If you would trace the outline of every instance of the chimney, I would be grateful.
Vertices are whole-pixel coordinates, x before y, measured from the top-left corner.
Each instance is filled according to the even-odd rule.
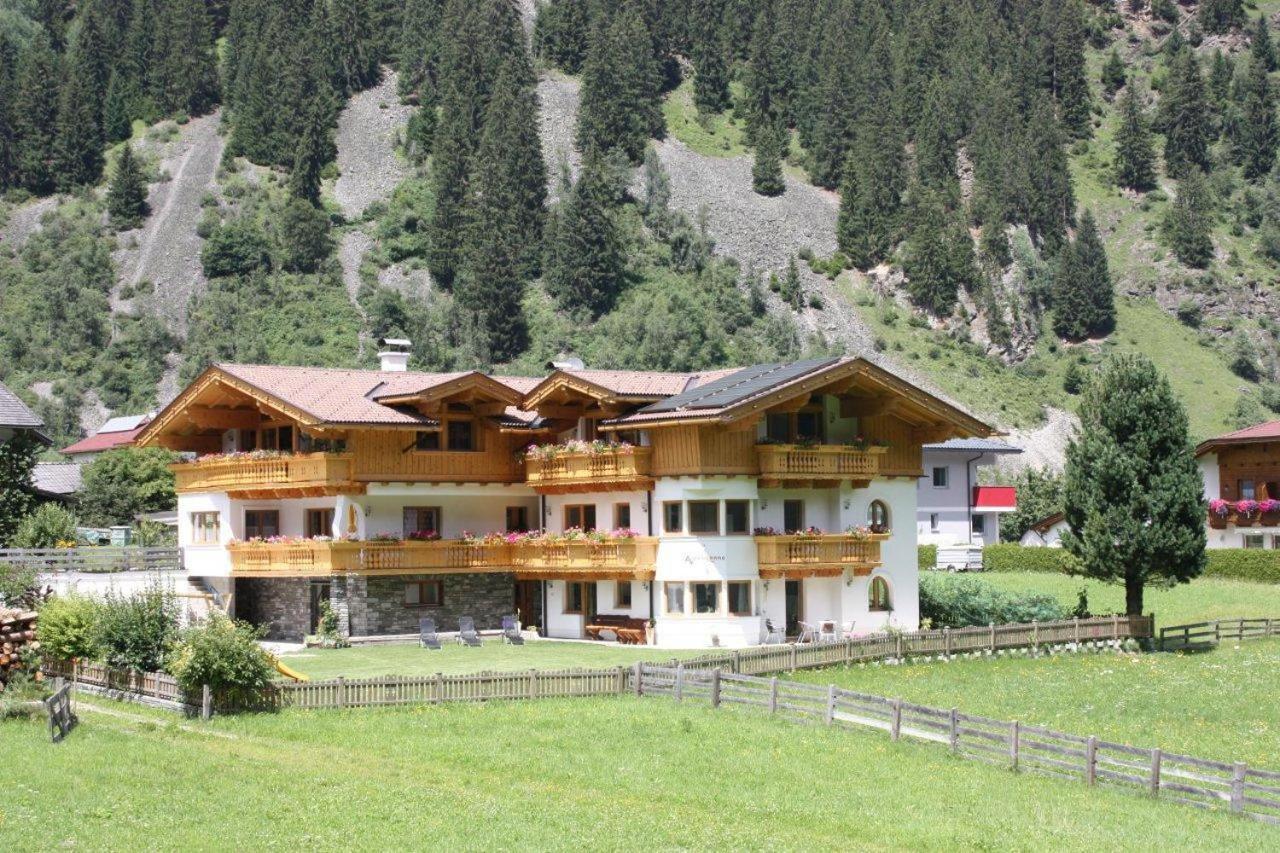
[[[381,372],[406,372],[411,348],[411,341],[407,339],[391,338],[381,338],[380,343],[383,349],[379,353]]]
[[[579,371],[585,369],[585,364],[581,359],[573,356],[561,355],[546,364],[549,369],[569,371]]]

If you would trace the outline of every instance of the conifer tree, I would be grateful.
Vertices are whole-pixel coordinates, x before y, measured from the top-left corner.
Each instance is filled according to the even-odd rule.
[[[782,170],[782,148],[790,136],[781,122],[776,121],[771,128],[762,128],[757,134],[757,141],[752,172],[753,188],[756,193],[767,196],[781,195],[786,190]]]
[[[1108,59],[1102,70],[1101,80],[1104,91],[1109,98],[1113,97],[1126,83],[1127,75],[1125,67],[1119,56],[1118,51],[1113,47],[1109,54]]]
[[[130,137],[132,130],[130,111],[130,102],[124,89],[125,85],[123,75],[114,72],[110,78],[103,106],[103,123],[104,135],[108,143],[120,142]]]
[[[327,0],[328,29],[333,53],[334,88],[338,91],[347,94],[362,90],[377,81],[379,74],[378,62],[379,56],[378,47],[373,29],[374,23],[369,0]]]
[[[122,148],[107,194],[107,207],[113,226],[122,229],[136,227],[147,214],[147,185],[141,169],[130,144],[126,143]]]
[[[1264,62],[1256,57],[1250,57],[1234,94],[1236,120],[1232,124],[1232,151],[1235,162],[1241,164],[1246,180],[1257,180],[1267,175],[1275,162],[1277,146],[1280,142],[1280,130],[1277,126],[1275,99]]]
[[[1214,51],[1209,80],[1207,85],[1209,97],[1213,102],[1217,113],[1221,112],[1229,97],[1234,76],[1234,63],[1227,58],[1220,48]]]
[[[803,291],[800,281],[796,260],[793,256],[789,258],[786,272],[779,285],[778,291],[780,299],[795,311],[800,311],[803,307]]]
[[[80,28],[68,53],[66,72],[59,94],[54,151],[54,170],[58,185],[65,190],[77,185],[95,183],[101,175],[105,137],[102,121],[102,106],[107,84],[104,62],[105,50],[99,18],[92,10],[82,16]]]
[[[536,54],[567,73],[576,74],[581,71],[588,52],[589,35],[591,30],[591,0],[551,0],[539,5],[534,32],[534,49]]]
[[[1166,136],[1164,151],[1166,168],[1170,176],[1181,178],[1195,167],[1209,169],[1208,148],[1211,134],[1208,122],[1208,106],[1198,58],[1191,50],[1183,50],[1174,59],[1170,66],[1165,90],[1161,100],[1161,127]]]
[[[426,100],[424,93],[429,89],[434,98],[435,77],[438,58],[441,20],[443,13],[443,0],[408,0],[405,5],[402,23],[395,49],[398,74],[398,92],[403,97],[412,97],[420,104]]]
[[[1213,256],[1213,245],[1211,236],[1213,213],[1209,187],[1202,173],[1197,169],[1191,169],[1178,184],[1177,196],[1164,219],[1163,228],[1165,238],[1180,262],[1188,266],[1199,268],[1207,267]]]
[[[950,194],[958,191],[959,181],[956,165],[956,142],[950,119],[950,103],[945,79],[938,77],[931,82],[926,97],[925,112],[919,119],[916,132],[916,172],[921,182],[931,188]]]
[[[1053,49],[1054,64],[1053,75],[1053,91],[1058,102],[1059,116],[1062,125],[1073,138],[1087,138],[1091,133],[1089,91],[1085,68],[1084,47],[1086,34],[1079,0],[1066,0],[1061,7],[1057,18]]]
[[[216,100],[218,92],[217,71],[210,21],[203,0],[163,0],[153,5],[155,17],[149,67],[147,72],[148,90],[152,103],[164,114],[179,112],[199,114],[207,110]]]
[[[325,212],[304,198],[295,195],[287,201],[279,217],[279,229],[280,241],[283,252],[282,265],[286,271],[302,273],[315,273],[332,249],[329,237],[329,219]]]
[[[1155,155],[1153,142],[1135,86],[1129,85],[1122,95],[1118,104],[1120,123],[1115,133],[1116,156],[1115,165],[1117,182],[1120,186],[1140,191],[1152,189],[1155,185]]]
[[[39,33],[21,54],[18,63],[12,114],[16,170],[24,187],[35,194],[46,194],[54,188],[55,178],[52,167],[56,134],[58,87],[57,59],[44,35]]]
[[[652,39],[642,17],[628,5],[613,15],[599,15],[592,31],[590,46],[583,70],[582,94],[579,112],[577,138],[579,148],[584,152],[591,150],[606,152],[614,148],[620,148],[633,163],[639,163],[652,130],[660,118],[657,68],[651,51]]]
[[[944,195],[930,188],[918,185],[912,189],[908,220],[912,226],[904,251],[903,268],[907,279],[906,288],[909,296],[916,305],[937,316],[948,316],[953,311],[961,288],[970,289],[977,283],[978,275],[974,262],[973,245],[963,218],[946,208]]]
[[[864,116],[844,170],[844,177],[840,186],[841,201],[837,225],[837,237],[840,248],[857,268],[865,270],[884,260],[892,248],[902,206],[904,145],[901,128],[885,98],[876,100]]]
[[[328,107],[321,102],[311,105],[306,123],[302,131],[289,178],[289,191],[294,197],[316,205],[320,204],[321,174],[324,167],[337,153],[329,134],[330,123]]]
[[[706,113],[719,113],[730,105],[729,72],[725,58],[725,48],[722,37],[723,0],[692,0],[690,19],[693,43],[691,49],[694,68],[694,103],[700,111]]]
[[[1213,33],[1224,33],[1243,24],[1245,19],[1243,7],[1243,0],[1201,0],[1198,16],[1201,25],[1206,32]]]
[[[463,236],[467,229],[466,206],[470,168],[472,130],[469,114],[458,106],[459,98],[450,86],[446,94],[439,124],[435,133],[430,175],[435,201],[427,227],[430,243],[427,260],[433,278],[446,290],[450,289],[462,259]]]
[[[1066,451],[1064,502],[1069,531],[1063,538],[1063,547],[1080,561],[1081,571],[1087,576],[1125,585],[1127,614],[1142,615],[1146,585],[1170,586],[1188,581],[1202,573],[1205,561],[1205,508],[1202,479],[1193,454],[1186,412],[1165,378],[1144,356],[1122,355],[1107,361],[1098,377],[1087,385],[1079,408],[1081,425]]]
[[[549,223],[544,262],[544,279],[549,293],[567,310],[596,318],[608,309],[622,289],[625,275],[625,259],[622,237],[616,219],[615,205],[619,190],[612,170],[598,150],[588,149],[584,154],[580,177],[568,195],[558,205]]]
[[[1041,242],[1051,254],[1064,242],[1067,228],[1074,222],[1075,198],[1061,132],[1052,111],[1047,104],[1041,103],[1034,106],[1027,125],[1025,147],[1021,155],[1026,168],[1026,185],[1021,193],[1025,206],[1021,213],[1033,237]]]
[[[1053,302],[1055,311],[1054,330],[1057,335],[1068,340],[1079,340],[1106,334],[1115,327],[1114,292],[1106,254],[1091,212],[1087,211],[1082,215],[1075,241],[1060,252],[1054,280]]]

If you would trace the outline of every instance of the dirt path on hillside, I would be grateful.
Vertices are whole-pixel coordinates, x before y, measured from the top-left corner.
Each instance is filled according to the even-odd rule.
[[[353,95],[340,115],[336,134],[338,177],[333,191],[344,215],[350,220],[359,219],[370,204],[388,198],[397,185],[411,174],[411,167],[396,151],[397,142],[414,108],[400,103],[396,90],[399,76],[385,68],[380,84]]]

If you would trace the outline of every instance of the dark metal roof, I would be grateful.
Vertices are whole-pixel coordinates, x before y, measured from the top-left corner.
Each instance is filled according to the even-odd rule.
[[[639,414],[645,414],[694,410],[725,409],[772,388],[794,380],[816,370],[835,364],[840,359],[833,357],[786,363],[765,364],[748,367],[653,404],[640,410]]]
[[[931,451],[977,452],[981,453],[1012,454],[1023,453],[1022,449],[998,440],[974,438],[956,438],[944,442],[924,445],[923,450]]]
[[[20,398],[2,384],[0,384],[0,426],[17,427],[39,429],[44,426],[42,420],[32,412]]]

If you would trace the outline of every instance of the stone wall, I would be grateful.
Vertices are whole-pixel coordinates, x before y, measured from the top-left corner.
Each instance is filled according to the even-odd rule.
[[[436,575],[360,576],[348,579],[358,581],[346,589],[350,631],[352,636],[417,633],[421,617],[434,617],[438,631],[457,631],[459,616],[473,616],[477,629],[500,629],[502,616],[514,613],[514,576],[509,573],[475,573],[471,574]],[[437,607],[406,606],[404,602],[404,588],[407,582],[439,579],[443,584],[443,604]]]
[[[300,641],[310,628],[310,580],[306,578],[240,578],[235,581],[234,605],[236,618],[267,628],[266,639]]]

